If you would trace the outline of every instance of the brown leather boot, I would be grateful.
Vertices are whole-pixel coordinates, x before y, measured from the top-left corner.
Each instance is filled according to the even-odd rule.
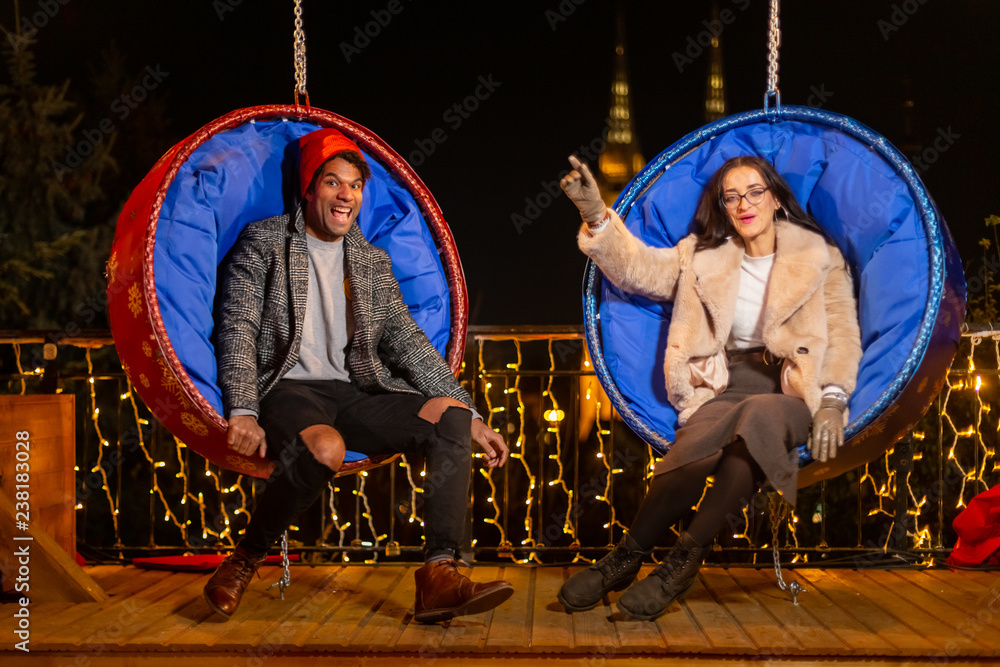
[[[209,607],[215,612],[228,618],[235,612],[246,589],[260,565],[264,562],[266,556],[257,557],[238,546],[234,552],[223,561],[207,583],[204,589],[204,597]]]
[[[445,559],[426,564],[415,572],[416,590],[416,599],[414,609],[414,620],[423,623],[433,623],[443,621],[458,616],[475,614],[487,611],[506,601],[513,593],[513,586],[505,581],[496,581],[485,583],[475,583],[458,571],[455,559]]]

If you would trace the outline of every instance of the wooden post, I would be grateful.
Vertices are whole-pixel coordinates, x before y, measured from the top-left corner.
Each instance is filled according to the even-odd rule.
[[[0,577],[4,590],[19,592],[33,601],[58,601],[81,602],[106,600],[107,596],[94,580],[75,562],[75,442],[74,397],[70,395],[34,395],[24,396],[2,395],[0,399]]]
[[[31,522],[49,533],[70,556],[74,558],[76,545],[75,442],[75,396],[63,394],[44,395],[0,395],[0,488],[11,501],[15,501],[16,474],[27,472],[27,485],[20,485],[29,498]],[[17,445],[19,432],[27,437],[27,445]]]
[[[55,541],[48,533],[31,522],[27,522],[28,530],[23,530],[13,504],[5,494],[0,494],[0,571],[5,582],[17,582],[15,590],[34,602],[62,601],[67,602],[100,602],[108,599],[107,594]]]

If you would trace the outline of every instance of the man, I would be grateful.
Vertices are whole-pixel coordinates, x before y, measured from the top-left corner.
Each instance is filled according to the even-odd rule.
[[[425,565],[416,571],[415,621],[432,622],[488,610],[508,599],[514,590],[506,581],[476,584],[458,571],[456,557],[468,505],[472,440],[484,451],[487,467],[503,466],[509,452],[504,440],[474,413],[469,395],[457,383],[449,367],[415,323],[402,299],[387,253],[366,242],[356,223],[370,171],[358,147],[336,130],[324,128],[300,138],[300,171],[303,202],[293,215],[283,215],[247,225],[234,247],[224,273],[218,331],[219,381],[229,422],[228,445],[241,454],[267,456],[280,461],[236,550],[221,565],[205,587],[205,599],[215,612],[231,617],[267,551],[302,511],[312,504],[341,465],[346,448],[369,455],[400,451],[424,454],[429,478],[444,481],[425,491]]]

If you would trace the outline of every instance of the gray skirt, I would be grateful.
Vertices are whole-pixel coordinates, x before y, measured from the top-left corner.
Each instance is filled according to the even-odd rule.
[[[802,399],[781,393],[781,364],[768,365],[757,361],[738,361],[730,364],[730,381],[724,392],[702,405],[676,433],[675,442],[654,468],[654,475],[658,475],[714,454],[738,439],[742,439],[770,482],[788,502],[794,505],[796,500],[798,461],[797,445],[807,443],[812,421],[810,411]]]

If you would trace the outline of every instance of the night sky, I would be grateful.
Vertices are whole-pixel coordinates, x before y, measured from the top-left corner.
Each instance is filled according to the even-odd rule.
[[[582,322],[580,299],[584,259],[575,246],[578,213],[562,196],[519,232],[510,220],[566,168],[566,156],[600,134],[608,112],[615,37],[615,3],[599,0],[456,3],[404,0],[352,3],[303,0],[311,103],[364,124],[412,162],[437,199],[455,235],[469,287],[472,324],[565,324]],[[1000,212],[997,112],[1000,107],[1000,59],[996,47],[1000,23],[1000,4],[993,0],[785,1],[782,5],[783,38],[779,83],[784,104],[817,104],[865,123],[911,155],[946,134],[950,139],[921,173],[967,260],[982,253],[976,242],[987,233],[982,219]],[[148,67],[161,74],[154,93],[166,101],[170,122],[160,152],[227,111],[243,107],[293,101],[292,2],[250,0],[146,1],[21,0],[22,14],[29,18],[54,13],[38,23],[36,54],[41,82],[85,86],[89,72],[113,42],[127,57],[127,67],[138,76]],[[710,0],[626,2],[628,52],[637,132],[647,161],[701,124],[708,55],[691,49],[692,61],[679,68],[674,53],[684,53],[706,28]],[[719,0],[734,18],[721,32],[730,113],[760,108],[766,84],[766,0]],[[453,109],[484,82],[492,88],[475,110],[460,117]],[[386,22],[366,44],[356,36],[374,19],[372,11]],[[420,153],[436,129],[447,137]],[[14,21],[7,2],[0,19],[8,29]],[[904,101],[913,100],[911,128],[904,117]],[[122,123],[134,122],[144,111],[140,103]],[[123,202],[129,192],[110,193]]]

